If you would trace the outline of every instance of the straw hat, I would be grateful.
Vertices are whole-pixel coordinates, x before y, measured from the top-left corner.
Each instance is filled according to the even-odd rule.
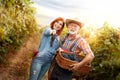
[[[66,26],[68,26],[68,24],[73,23],[74,23],[80,26],[81,29],[83,27],[83,23],[80,22],[76,20],[72,19],[66,19]]]

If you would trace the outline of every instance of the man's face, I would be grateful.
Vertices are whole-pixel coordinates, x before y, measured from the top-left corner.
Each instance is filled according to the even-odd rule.
[[[68,29],[70,34],[76,34],[80,28],[80,26],[74,23],[70,23],[69,25],[68,23]]]

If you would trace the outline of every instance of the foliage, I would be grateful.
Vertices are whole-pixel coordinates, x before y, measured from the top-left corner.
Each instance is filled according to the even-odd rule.
[[[7,53],[9,51],[13,50],[13,51],[19,48],[20,44],[21,46],[23,42],[25,37],[29,36],[30,35],[36,31],[37,31],[37,29],[36,25],[37,25],[34,17],[35,11],[35,9],[29,5],[33,2],[30,2],[30,0],[1,0],[0,3],[0,21],[1,19],[0,24],[0,45],[1,43],[0,48],[0,62],[3,61],[5,53]]]
[[[100,28],[96,30],[95,34],[96,35],[92,37],[93,41],[93,42],[90,43],[92,49],[95,55],[95,58],[92,63],[92,69],[90,73],[87,78],[89,80],[114,80],[118,79],[116,80],[120,79],[119,77],[120,73],[120,57],[119,59],[120,55],[119,53],[120,51],[120,29],[115,29],[111,27],[106,23],[104,23],[103,27]]]
[[[116,78],[116,80],[120,80],[120,72]]]
[[[68,32],[68,30],[66,26],[65,26],[60,36],[62,39]]]

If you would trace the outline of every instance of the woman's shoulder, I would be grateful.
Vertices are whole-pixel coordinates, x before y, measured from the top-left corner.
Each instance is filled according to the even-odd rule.
[[[48,30],[52,30],[51,29],[50,27],[46,27],[45,29],[44,27],[44,31]]]
[[[43,33],[43,34],[47,34],[50,33],[51,29],[52,28],[46,27],[48,28],[44,28]]]

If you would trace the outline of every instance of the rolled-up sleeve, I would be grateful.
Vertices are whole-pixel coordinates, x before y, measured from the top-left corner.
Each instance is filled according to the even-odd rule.
[[[86,41],[85,39],[81,39],[81,40],[78,45],[81,50],[82,50],[85,55],[89,53],[91,53],[93,56],[93,53],[89,45]]]

